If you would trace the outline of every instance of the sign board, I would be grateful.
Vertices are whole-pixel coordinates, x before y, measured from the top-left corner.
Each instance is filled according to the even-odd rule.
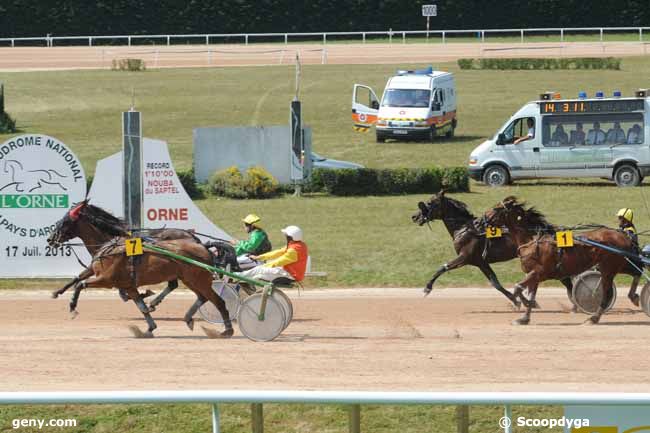
[[[142,147],[143,153],[143,228],[172,228],[193,229],[198,232],[207,234],[221,239],[230,240],[230,236],[208,219],[192,201],[183,188],[172,164],[166,142],[144,138]],[[123,198],[120,189],[114,186],[123,181],[123,172],[122,151],[97,162],[93,184],[89,193],[90,202],[109,211],[119,217],[124,218]]]
[[[437,5],[433,4],[435,5],[422,5],[422,16],[426,17],[437,16]]]
[[[9,278],[28,277],[69,277],[77,274],[82,270],[70,247],[51,248],[47,243],[47,239],[59,221],[74,203],[84,200],[86,193],[86,181],[83,168],[78,158],[67,145],[50,136],[35,134],[14,136],[0,145],[0,277]],[[84,248],[78,250],[80,258],[88,263],[90,257]]]
[[[588,420],[588,426],[583,421],[581,426],[577,427],[565,427],[564,433],[650,433],[650,407],[646,406],[566,406],[565,411],[564,418],[572,420]]]

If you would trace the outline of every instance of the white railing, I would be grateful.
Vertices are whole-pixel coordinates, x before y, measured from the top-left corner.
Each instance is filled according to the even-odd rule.
[[[117,35],[95,36],[53,36],[17,38],[0,38],[0,42],[10,43],[13,48],[18,43],[40,42],[49,47],[54,46],[57,42],[76,41],[92,46],[103,40],[111,40],[115,42],[130,46],[142,40],[153,41],[161,41],[162,45],[172,45],[180,40],[185,41],[196,39],[199,44],[219,43],[219,40],[231,39],[247,45],[256,39],[277,39],[276,42],[283,42],[287,44],[293,39],[316,38],[324,44],[328,42],[328,37],[343,37],[348,40],[360,39],[362,43],[366,43],[367,37],[386,37],[391,44],[394,38],[406,41],[407,36],[436,36],[441,38],[442,43],[446,43],[448,37],[467,35],[482,42],[486,42],[486,36],[504,35],[508,36],[519,35],[520,40],[523,44],[526,35],[543,34],[551,35],[558,34],[560,42],[564,42],[566,35],[572,33],[598,33],[601,43],[607,33],[638,33],[639,42],[644,41],[644,31],[650,30],[650,27],[593,27],[557,28],[498,29],[429,30],[398,30],[355,32],[322,32],[276,33],[190,34],[156,35]]]
[[[565,393],[525,392],[503,393],[475,392],[362,392],[337,391],[76,391],[72,392],[0,392],[0,404],[8,405],[63,404],[152,404],[175,403],[203,403],[212,404],[213,433],[220,432],[219,411],[219,404],[230,403],[253,403],[253,431],[261,431],[263,423],[262,403],[303,404],[339,404],[350,405],[350,432],[360,432],[360,404],[385,405],[458,405],[462,408],[471,405],[504,405],[504,416],[512,419],[511,405],[602,405],[613,406],[650,405],[650,393]],[[467,432],[468,420],[458,423],[459,432]],[[505,433],[511,433],[513,428],[509,425],[503,428]],[[460,410],[456,413],[466,417],[469,412]]]

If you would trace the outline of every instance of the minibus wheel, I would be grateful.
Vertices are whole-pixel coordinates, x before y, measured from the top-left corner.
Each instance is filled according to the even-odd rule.
[[[622,164],[615,169],[614,176],[614,180],[619,187],[625,187],[638,186],[641,182],[641,178],[640,174],[638,170],[635,165],[629,164]]]
[[[383,143],[387,140],[386,139],[385,137],[378,134],[376,136],[376,142],[379,143]]]
[[[504,166],[500,165],[493,165],[488,167],[485,171],[483,175],[483,180],[486,185],[493,187],[497,187],[507,185],[510,181],[510,176],[508,170]]]

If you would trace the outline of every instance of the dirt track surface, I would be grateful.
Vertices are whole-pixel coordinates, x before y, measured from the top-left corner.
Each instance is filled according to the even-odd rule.
[[[515,327],[509,323],[520,315],[491,289],[442,289],[423,300],[419,290],[398,289],[308,291],[299,297],[291,292],[295,310],[294,322],[274,343],[255,343],[242,336],[235,324],[236,336],[229,340],[209,340],[196,325],[192,333],[180,319],[194,299],[188,292],[172,294],[154,314],[159,327],[155,339],[136,339],[129,334],[128,325],[145,326],[134,304],[123,304],[115,293],[83,293],[79,305],[80,316],[71,321],[67,313],[67,297],[52,301],[46,292],[17,292],[0,294],[0,391],[46,390],[261,389],[493,391],[650,391],[650,319],[623,298],[599,326],[580,326],[586,316],[563,311],[568,301],[560,289],[542,289],[538,299],[544,310],[534,314],[530,327]]]
[[[291,64],[295,61],[296,52],[300,52],[302,64],[371,64],[394,63],[424,63],[450,61],[467,57],[538,57],[633,56],[646,55],[650,50],[650,43],[628,42],[522,43],[433,43],[401,44],[397,38],[393,44],[373,43],[301,44],[206,45],[72,47],[0,47],[0,71],[101,68],[110,68],[114,59],[139,58],[144,60],[148,68],[169,67],[204,67]]]

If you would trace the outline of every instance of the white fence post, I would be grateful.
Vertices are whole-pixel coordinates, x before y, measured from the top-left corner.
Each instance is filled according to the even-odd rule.
[[[603,42],[603,28],[600,28],[600,42]]]
[[[128,46],[131,46],[131,36],[128,36]]]
[[[392,28],[390,28],[389,31],[389,44],[392,44]]]
[[[442,31],[442,43],[445,44],[446,42],[446,35],[445,31]]]
[[[365,45],[366,41],[366,34],[364,31],[362,34],[362,41]]]
[[[564,29],[560,29],[560,34],[561,42],[564,42]]]
[[[286,46],[288,43],[288,34],[285,34],[284,37],[284,42]]]
[[[512,433],[512,410],[511,405],[505,405],[504,418],[503,416],[501,426],[504,430],[504,433]]]
[[[643,42],[643,37],[642,28],[639,28],[639,41],[642,42]]]
[[[219,409],[217,404],[213,404],[212,407],[212,427],[213,425],[212,432],[215,433],[220,433],[220,416]]]
[[[170,37],[168,34],[166,40],[167,38],[167,44],[169,47],[170,43]]]
[[[326,39],[326,33],[323,33],[323,38],[322,38],[323,40],[323,44],[326,44],[327,40]]]
[[[405,44],[406,42],[406,32],[402,32],[402,43]]]
[[[521,37],[521,42],[523,45],[524,41],[524,29],[521,29],[520,33]]]
[[[92,45],[92,37],[89,37],[88,40],[88,46],[91,47]]]

